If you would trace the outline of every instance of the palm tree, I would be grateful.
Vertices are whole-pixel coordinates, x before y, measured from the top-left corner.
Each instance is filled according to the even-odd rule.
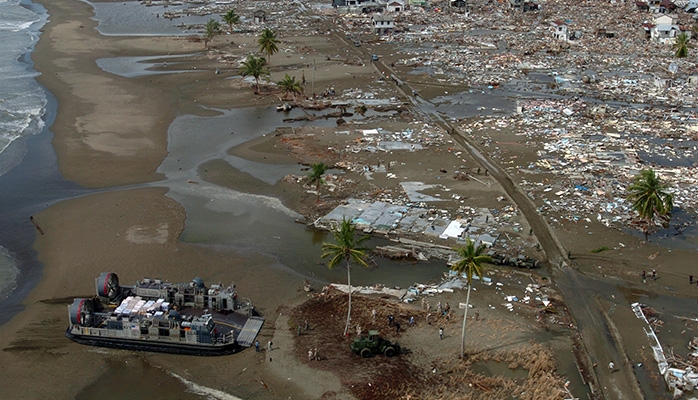
[[[672,48],[675,50],[675,56],[678,58],[683,58],[687,57],[688,53],[688,49],[692,47],[689,43],[690,38],[687,33],[682,33],[676,36],[676,40]]]
[[[240,18],[232,9],[226,12],[222,17],[223,21],[230,26],[228,31],[232,33],[233,29],[233,25],[238,23]]]
[[[666,227],[671,219],[671,212],[673,208],[673,196],[666,192],[666,188],[655,174],[654,170],[650,169],[644,169],[640,174],[635,177],[633,183],[627,188],[628,194],[628,199],[633,202],[632,207],[646,223],[644,230],[646,241],[650,232],[650,226],[657,218],[662,225]]]
[[[277,82],[281,89],[284,95],[284,99],[290,92],[293,96],[294,103],[296,101],[296,95],[302,93],[303,89],[300,82],[295,80],[295,76],[291,77],[286,73],[284,80]]]
[[[205,45],[208,49],[208,42],[213,40],[211,39],[220,32],[220,26],[219,22],[213,19],[209,19],[205,26],[204,41]]]
[[[326,243],[322,244],[323,253],[321,258],[331,257],[327,266],[331,269],[345,259],[347,272],[349,291],[348,314],[344,334],[346,336],[349,328],[351,315],[351,294],[352,290],[351,283],[351,266],[350,262],[353,261],[365,267],[368,267],[367,259],[367,249],[360,247],[361,243],[368,239],[370,236],[363,236],[357,239],[355,235],[355,225],[349,220],[343,218],[342,223],[331,231],[335,240],[336,244]]]
[[[327,165],[321,162],[322,163],[316,163],[311,165],[311,170],[308,175],[308,178],[311,184],[316,184],[316,190],[317,196],[316,201],[319,200],[319,189],[320,185],[324,182],[323,180],[323,176],[327,169]]]
[[[279,50],[277,45],[278,41],[275,32],[268,28],[265,28],[262,32],[260,38],[258,39],[259,51],[267,55],[267,60],[269,63],[271,55],[275,54]]]
[[[261,57],[257,57],[253,55],[249,55],[242,65],[240,72],[242,76],[251,76],[255,77],[257,93],[260,91],[259,86],[259,78],[264,75],[269,75],[269,71],[266,67],[266,60]]]
[[[465,331],[472,283],[473,274],[482,279],[483,268],[482,263],[491,262],[491,258],[487,255],[483,253],[486,248],[486,244],[481,244],[476,248],[472,240],[469,237],[465,247],[461,247],[454,249],[461,258],[458,262],[455,263],[449,268],[459,274],[465,273],[466,275],[468,288],[462,328],[461,349],[461,358],[465,357],[464,356]]]

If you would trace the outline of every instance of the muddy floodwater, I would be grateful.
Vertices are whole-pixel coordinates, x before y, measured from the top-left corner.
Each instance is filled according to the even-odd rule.
[[[344,280],[343,272],[327,270],[326,260],[320,258],[322,242],[331,240],[327,233],[314,231],[297,222],[300,216],[272,198],[240,192],[202,181],[198,175],[199,166],[215,159],[222,159],[233,167],[269,184],[275,184],[288,174],[307,175],[300,164],[278,165],[267,165],[227,155],[226,151],[234,146],[273,132],[277,126],[304,126],[310,122],[287,124],[281,121],[289,116],[270,107],[265,109],[247,109],[227,110],[219,117],[183,116],[174,121],[169,132],[169,154],[159,169],[168,179],[155,185],[166,185],[171,189],[168,194],[187,209],[187,223],[181,238],[183,242],[230,246],[243,253],[267,254],[286,267],[299,273],[299,281],[301,276],[313,277],[323,282],[335,282]],[[352,273],[352,281],[359,285],[388,284],[407,288],[417,282],[422,283],[438,281],[446,270],[445,262],[441,261],[415,263],[394,261],[378,258],[376,267],[371,269],[355,268]],[[321,120],[312,121],[313,125],[336,126],[335,120]],[[194,139],[188,134],[195,125],[200,133]],[[207,145],[191,146],[193,140]],[[372,246],[383,241],[375,238]]]

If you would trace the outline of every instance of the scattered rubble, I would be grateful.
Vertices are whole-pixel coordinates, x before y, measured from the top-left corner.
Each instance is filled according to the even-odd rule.
[[[484,136],[484,146],[496,160],[502,153],[495,134],[499,130],[515,131],[528,139],[524,146],[540,143],[537,162],[508,168],[519,173],[520,183],[552,222],[596,220],[611,228],[633,225],[635,217],[625,199],[625,188],[639,171],[650,166],[668,183],[676,206],[690,212],[698,208],[698,178],[695,167],[698,162],[698,115],[692,107],[698,107],[698,72],[690,58],[674,58],[671,43],[653,39],[651,32],[664,15],[653,5],[638,7],[634,2],[573,3],[551,0],[523,10],[517,2],[469,2],[464,10],[437,2],[424,7],[412,6],[391,13],[396,27],[383,34],[375,34],[371,16],[387,8],[379,3],[367,13],[348,13],[341,6],[334,10],[328,2],[296,2],[289,10],[281,10],[272,2],[243,3],[199,1],[147,1],[146,6],[168,6],[166,17],[221,14],[232,8],[242,19],[234,26],[236,33],[254,35],[262,26],[277,29],[281,40],[298,30],[311,35],[325,35],[313,13],[329,16],[342,28],[347,39],[360,45],[395,46],[395,52],[385,59],[400,76],[389,74],[397,84],[469,87],[470,92],[494,96],[527,96],[517,101],[518,114],[460,121],[464,133]],[[415,151],[445,142],[445,136],[429,125],[401,132],[365,131],[363,140],[341,151]],[[306,107],[319,104],[344,116],[346,107],[379,107],[398,112],[403,105],[380,86],[391,82],[387,79],[369,90],[348,89],[335,94],[333,88],[324,91],[333,95],[312,100]],[[373,173],[389,173],[389,166],[337,165],[352,171],[364,170],[367,179]],[[677,9],[670,21],[683,30],[693,22],[692,14]],[[548,182],[527,180],[529,173],[554,175]],[[457,179],[476,178],[456,170]],[[357,61],[338,54],[349,64]],[[255,16],[264,10],[263,21]],[[562,95],[568,100],[550,99]]]
[[[639,303],[632,303],[631,307],[637,317],[642,320],[648,325],[645,331],[650,343],[660,374],[663,376],[668,389],[672,391],[674,399],[682,398],[686,392],[693,393],[698,387],[698,337],[694,337],[688,344],[688,347],[691,351],[686,359],[674,354],[666,355],[663,348],[656,335],[655,330],[652,325],[652,320],[656,318],[653,311]]]
[[[519,102],[522,113],[498,118],[490,117],[480,118],[462,125],[465,133],[482,135],[483,146],[494,159],[503,159],[505,155],[498,141],[499,132],[507,131],[523,137],[522,144],[528,147],[540,144],[537,150],[538,159],[534,162],[506,167],[511,174],[518,177],[520,186],[540,205],[539,210],[548,216],[550,222],[596,220],[609,227],[631,226],[636,216],[626,198],[626,188],[641,170],[651,167],[665,183],[674,197],[675,206],[691,212],[698,209],[698,174],[695,167],[698,160],[698,116],[691,112],[666,113],[662,110],[639,108],[606,106],[604,118],[590,117],[592,105],[579,99],[564,100],[523,100]],[[548,178],[536,181],[528,178],[532,174]]]

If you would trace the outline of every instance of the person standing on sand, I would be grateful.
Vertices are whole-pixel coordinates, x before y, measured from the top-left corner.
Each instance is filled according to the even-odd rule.
[[[260,350],[260,345],[259,341],[255,341],[254,345],[255,345],[256,352],[259,352]]]
[[[615,365],[613,361],[610,361],[608,365],[609,367],[609,369],[612,374],[613,371],[614,373]]]
[[[443,333],[444,331],[442,327],[440,327],[439,330],[439,335],[441,341],[443,338]]]
[[[308,359],[309,361],[313,359],[313,353],[312,349],[309,349],[308,354]]]
[[[653,269],[652,272],[652,276],[653,280],[656,280],[656,269]]]
[[[268,342],[268,351],[271,351],[272,349],[273,342],[270,339]]]
[[[689,276],[689,283],[692,284],[693,284],[693,276],[691,273]]]
[[[646,284],[646,272],[647,271],[643,270],[641,276],[644,284],[645,282]]]

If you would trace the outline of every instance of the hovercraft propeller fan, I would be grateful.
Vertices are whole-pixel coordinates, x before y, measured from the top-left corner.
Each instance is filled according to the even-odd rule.
[[[107,273],[106,272],[101,274],[99,278],[97,278],[96,283],[97,294],[102,297],[108,298],[110,302],[115,301],[121,294],[122,289],[119,284],[118,276],[114,273],[111,272]]]

